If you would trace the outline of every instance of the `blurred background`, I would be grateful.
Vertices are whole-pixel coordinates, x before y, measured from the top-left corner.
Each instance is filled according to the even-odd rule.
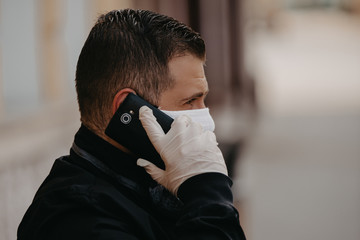
[[[59,156],[68,154],[74,134],[80,125],[74,83],[75,69],[78,56],[89,31],[99,15],[113,9],[128,8],[143,8],[166,14],[186,23],[201,33],[207,44],[207,61],[206,72],[211,91],[207,100],[216,124],[216,133],[234,183],[233,187],[236,206],[240,213],[241,223],[249,240],[298,240],[333,240],[337,239],[360,240],[360,0],[101,0],[0,0],[0,224],[1,240],[16,239],[16,229],[39,186],[48,173],[53,162]]]

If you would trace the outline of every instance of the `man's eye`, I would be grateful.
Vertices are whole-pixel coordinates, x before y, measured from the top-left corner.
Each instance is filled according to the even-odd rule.
[[[187,104],[192,104],[196,99],[197,98],[192,98],[194,99],[191,99],[184,103]]]

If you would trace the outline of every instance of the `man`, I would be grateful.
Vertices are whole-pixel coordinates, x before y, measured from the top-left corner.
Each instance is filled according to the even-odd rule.
[[[204,102],[208,89],[203,66],[205,59],[205,44],[199,35],[186,26],[169,17],[147,11],[126,9],[128,10],[113,11],[101,16],[91,31],[79,57],[76,74],[76,85],[82,125],[77,133],[69,155],[56,160],[50,173],[38,190],[18,229],[18,239],[203,239],[246,239],[239,224],[238,214],[232,203],[231,181],[227,176],[227,169],[213,133],[213,122]],[[136,152],[132,152],[108,137],[104,132],[111,118],[129,93],[138,95],[175,118],[170,131],[165,135],[149,108],[142,107],[139,114],[141,122],[149,137],[165,164],[165,169],[160,169],[151,163],[151,159],[139,159]]]

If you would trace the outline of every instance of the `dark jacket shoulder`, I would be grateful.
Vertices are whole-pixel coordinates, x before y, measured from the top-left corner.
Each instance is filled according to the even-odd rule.
[[[107,236],[110,240],[112,236],[117,237],[128,234],[141,236],[141,234],[152,235],[148,228],[150,220],[155,226],[157,221],[150,219],[152,218],[147,211],[148,207],[147,199],[130,189],[128,189],[120,184],[114,184],[108,176],[105,176],[95,168],[85,162],[73,163],[71,157],[67,156],[56,160],[48,176],[40,187],[34,198],[33,202],[26,213],[19,227],[17,239],[96,239],[101,235]],[[155,228],[150,231],[157,231]]]

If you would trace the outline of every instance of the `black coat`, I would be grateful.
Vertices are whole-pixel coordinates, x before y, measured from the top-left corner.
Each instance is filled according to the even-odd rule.
[[[54,240],[59,239],[69,240],[90,239],[198,239],[246,239],[239,224],[238,214],[232,203],[231,181],[227,176],[217,173],[207,173],[190,178],[180,186],[177,198],[153,181],[144,170],[136,165],[136,158],[130,156],[109,144],[83,126],[76,135],[74,143],[69,156],[65,156],[56,160],[48,176],[38,190],[31,205],[24,216],[18,228],[18,240],[33,239],[39,240],[44,239]]]

